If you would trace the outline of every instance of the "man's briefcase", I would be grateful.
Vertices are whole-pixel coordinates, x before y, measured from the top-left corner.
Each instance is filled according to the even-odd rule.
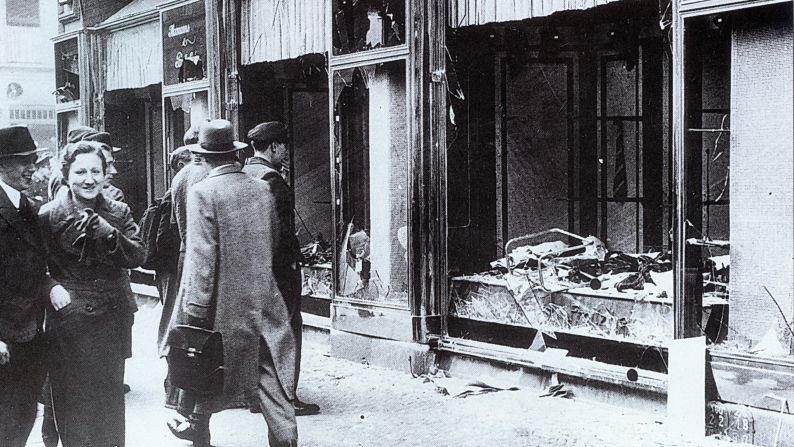
[[[220,333],[201,328],[185,325],[178,325],[169,332],[167,344],[169,348],[167,358],[169,370],[169,380],[173,386],[198,393],[202,395],[213,395],[222,393],[224,379],[222,338]]]

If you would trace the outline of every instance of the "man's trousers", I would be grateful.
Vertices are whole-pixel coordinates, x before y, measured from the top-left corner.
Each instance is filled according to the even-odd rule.
[[[42,386],[46,372],[45,363],[45,344],[43,336],[39,335],[32,341],[24,343],[8,343],[10,354],[10,362],[0,367],[0,445],[6,447],[24,447],[36,418],[38,398],[41,394]]]

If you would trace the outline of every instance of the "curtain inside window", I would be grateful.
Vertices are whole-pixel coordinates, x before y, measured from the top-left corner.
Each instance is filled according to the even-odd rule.
[[[493,22],[505,22],[547,16],[557,12],[569,10],[583,10],[621,0],[448,0],[448,24],[452,27],[461,27],[475,25],[480,25]]]
[[[129,89],[138,88],[162,82],[163,73],[162,66],[162,47],[160,43],[160,23],[156,21],[138,26],[109,33],[106,42],[106,58],[107,62],[106,85],[106,90]]]
[[[241,43],[241,57],[243,65],[288,59],[311,53],[324,53],[327,49],[325,31],[327,17],[330,16],[330,0],[242,0],[241,17],[242,38]]]

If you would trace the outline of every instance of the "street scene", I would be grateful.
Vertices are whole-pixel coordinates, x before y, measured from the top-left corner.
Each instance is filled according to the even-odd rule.
[[[0,447],[247,446],[491,445],[528,446],[794,446],[794,2],[788,0],[0,0],[0,228]]]
[[[523,389],[487,393],[458,398],[450,394],[467,389],[468,380],[439,378],[437,374],[417,377],[364,363],[330,357],[324,333],[306,334],[303,357],[301,396],[322,406],[321,414],[299,418],[300,445],[317,447],[390,445],[475,446],[495,444],[507,446],[660,446],[681,447],[741,445],[710,439],[693,441],[670,434],[664,422],[664,417],[566,398],[539,397],[545,390]],[[156,355],[156,333],[160,304],[141,305],[134,333],[134,350],[127,375],[131,390],[126,396],[127,414],[127,445],[180,447],[190,444],[171,436],[164,422],[168,414],[162,406],[162,382],[156,379],[166,376],[166,363]],[[247,409],[236,409],[220,414],[212,420],[213,445],[232,447],[264,445],[268,442],[261,415],[251,414]],[[42,446],[39,417],[27,445]],[[448,395],[439,388],[453,390]]]

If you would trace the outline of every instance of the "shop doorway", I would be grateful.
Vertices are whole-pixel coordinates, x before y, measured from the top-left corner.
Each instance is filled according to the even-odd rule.
[[[105,93],[105,128],[111,135],[114,144],[122,150],[114,154],[116,168],[118,172],[111,182],[123,191],[135,219],[139,220],[150,202],[165,192],[164,167],[164,158],[162,146],[162,112],[160,86],[150,86],[138,89],[109,91]]]
[[[287,125],[291,139],[289,166],[284,166],[283,175],[292,188],[295,206],[293,218],[299,242],[306,250],[306,260],[303,266],[303,297],[302,308],[304,312],[326,317],[330,317],[330,302],[332,291],[331,257],[333,217],[332,210],[328,110],[328,79],[324,70],[325,58],[320,55],[308,55],[297,59],[248,65],[241,67],[241,81],[240,88],[243,99],[239,113],[240,121],[240,135],[244,137],[250,129],[259,123],[267,121],[280,121]],[[245,153],[249,157],[254,154],[250,148]]]

